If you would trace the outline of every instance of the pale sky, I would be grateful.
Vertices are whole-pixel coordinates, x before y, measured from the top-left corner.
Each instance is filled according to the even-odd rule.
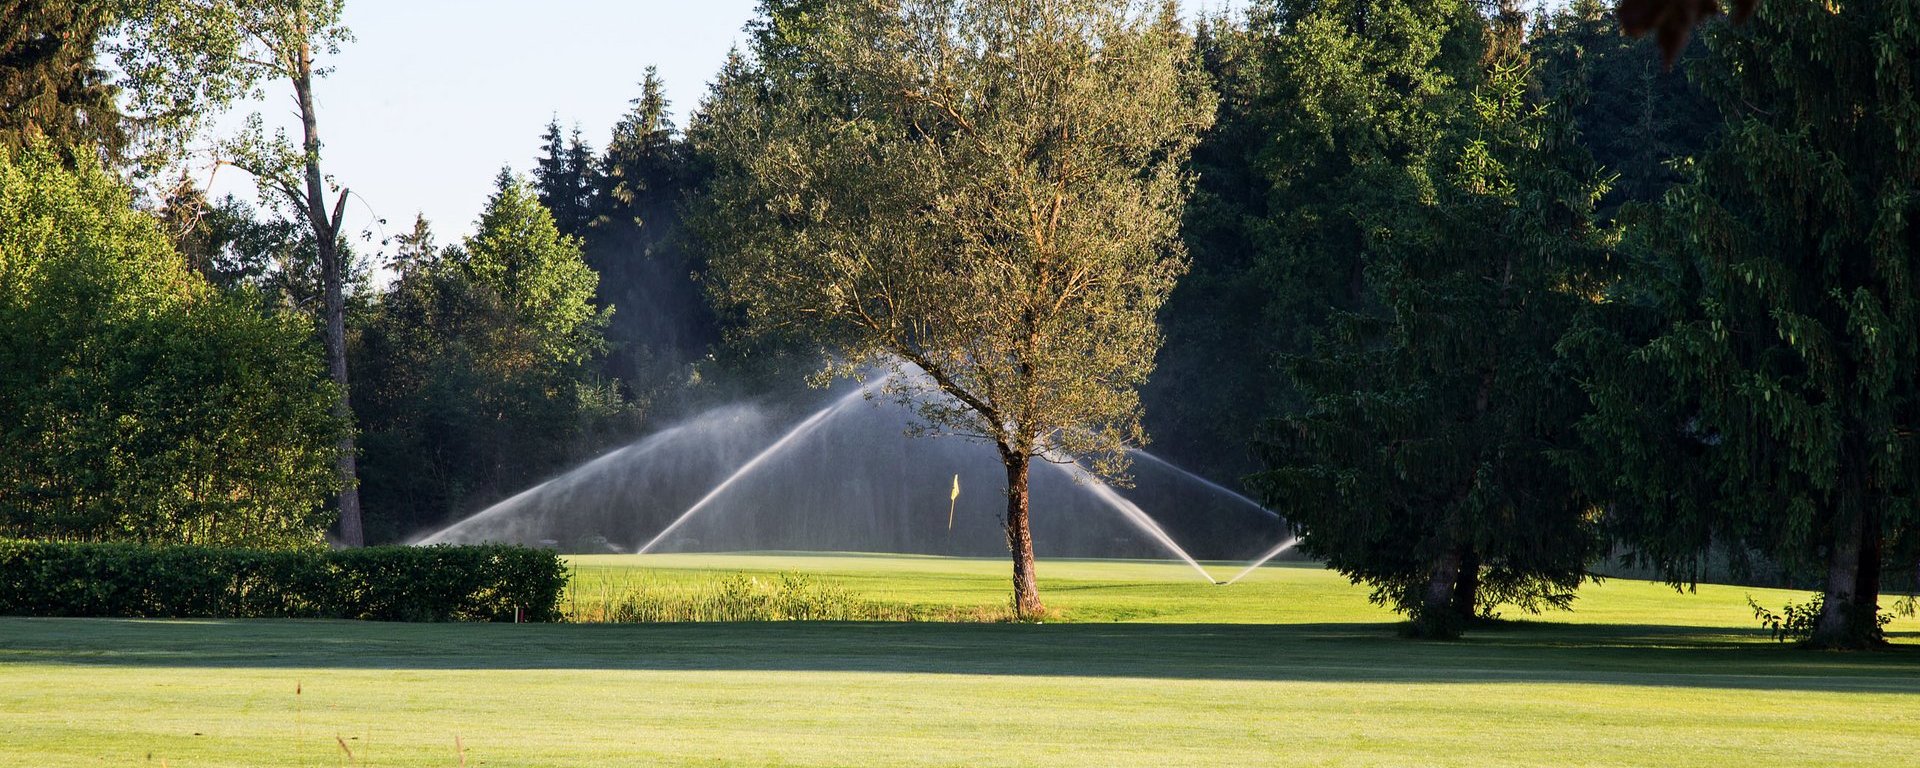
[[[326,171],[358,196],[349,206],[348,232],[360,233],[378,213],[389,235],[407,232],[417,211],[427,215],[441,244],[452,243],[470,230],[502,164],[523,172],[530,169],[548,118],[557,116],[565,129],[578,123],[595,150],[603,149],[617,119],[626,111],[647,66],[656,65],[668,88],[676,124],[682,127],[755,11],[756,0],[545,0],[533,3],[504,0],[347,0],[345,19],[357,39],[325,62],[335,73],[315,85]],[[273,82],[260,109],[269,125],[292,125],[290,87]],[[242,174],[227,168],[215,179],[214,191],[253,195]],[[1231,0],[1181,0],[1189,12],[1232,5]],[[229,131],[256,107],[242,106],[227,122]],[[376,247],[356,243],[358,252],[369,255]]]

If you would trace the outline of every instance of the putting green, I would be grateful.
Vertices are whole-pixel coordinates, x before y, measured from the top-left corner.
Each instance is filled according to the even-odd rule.
[[[1042,561],[1042,594],[1065,621],[1035,624],[410,625],[291,621],[152,621],[0,619],[0,765],[441,766],[474,765],[793,765],[1835,766],[1911,764],[1920,702],[1920,622],[1904,618],[1893,627],[1902,649],[1866,654],[1809,653],[1778,647],[1753,627],[1747,594],[1773,606],[1804,595],[1710,585],[1689,596],[1658,585],[1618,580],[1584,590],[1575,612],[1491,627],[1453,644],[1398,639],[1390,616],[1335,574],[1304,566],[1269,567],[1228,588],[1211,585],[1181,564]],[[579,558],[576,600],[633,580],[696,581],[733,573],[807,572],[871,600],[913,605],[1002,605],[1008,567],[998,560],[762,554]]]

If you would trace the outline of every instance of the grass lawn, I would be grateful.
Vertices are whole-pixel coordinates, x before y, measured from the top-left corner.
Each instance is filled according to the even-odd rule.
[[[1659,585],[1617,580],[1584,590],[1576,611],[1482,630],[1455,644],[1398,639],[1390,616],[1335,574],[1304,566],[1269,567],[1228,588],[1205,583],[1187,567],[1157,563],[1042,561],[1042,595],[1065,621],[1033,624],[408,625],[297,621],[155,621],[0,619],[0,766],[440,766],[475,765],[508,766],[918,765],[1261,766],[1873,766],[1920,764],[1920,622],[1905,618],[1891,627],[1903,648],[1867,654],[1809,653],[1776,646],[1753,627],[1747,594],[1773,606],[1805,595],[1715,586],[1684,596]],[[998,605],[1005,601],[1007,565],[999,560],[803,555],[580,557],[575,600],[640,580],[695,581],[740,572],[802,571],[844,586],[864,599],[911,605]]]

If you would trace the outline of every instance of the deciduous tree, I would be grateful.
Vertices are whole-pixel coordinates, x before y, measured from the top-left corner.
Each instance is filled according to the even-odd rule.
[[[165,117],[164,125],[185,122],[225,106],[241,96],[263,96],[263,83],[278,83],[290,88],[302,132],[297,144],[281,132],[268,136],[257,113],[241,136],[223,144],[222,160],[251,174],[267,199],[310,230],[318,258],[323,305],[319,316],[330,374],[339,395],[335,415],[352,423],[346,350],[345,291],[348,253],[342,248],[341,237],[347,193],[322,172],[322,140],[313,85],[327,70],[317,62],[320,55],[335,53],[352,35],[340,21],[344,0],[168,0],[139,6],[128,16],[125,34],[130,42],[119,48],[118,62],[128,75],[134,103],[141,113]],[[337,458],[341,481],[338,499],[340,541],[351,547],[364,544],[353,431],[343,432]],[[175,126],[174,134],[192,135],[192,126]]]
[[[1790,567],[1825,573],[1822,610],[1812,640],[1822,647],[1861,647],[1876,642],[1880,572],[1893,544],[1912,541],[1920,457],[1913,443],[1920,418],[1920,283],[1915,282],[1920,190],[1920,31],[1905,3],[1766,3],[1745,26],[1714,28],[1706,36],[1710,54],[1697,68],[1725,123],[1704,154],[1685,168],[1686,178],[1635,229],[1636,272],[1609,294],[1637,322],[1594,331],[1575,346],[1591,367],[1595,416],[1586,424],[1610,487],[1612,524],[1675,583],[1690,583],[1713,546],[1762,553]]]
[[[1119,0],[864,0],[823,5],[770,3],[755,26],[751,60],[725,74],[706,106],[694,140],[716,174],[699,210],[717,295],[755,331],[799,334],[838,353],[838,371],[905,364],[926,375],[895,378],[931,431],[963,434],[993,443],[1007,471],[1006,536],[1014,562],[1014,606],[1022,617],[1042,612],[1033,565],[1026,477],[1032,460],[1091,460],[1096,472],[1118,472],[1127,447],[1143,440],[1136,389],[1147,376],[1160,340],[1154,317],[1185,263],[1176,232],[1190,183],[1183,162],[1213,113],[1213,97],[1191,62],[1189,40],[1170,5],[1155,7]]]
[[[262,313],[247,297],[214,290],[179,259],[155,219],[133,208],[128,192],[89,158],[70,171],[45,148],[34,148],[15,158],[0,149],[0,535],[262,546],[318,546],[331,517],[322,505],[337,483],[331,469],[336,438],[346,427],[328,412],[336,393],[321,375],[306,322],[285,312]]]

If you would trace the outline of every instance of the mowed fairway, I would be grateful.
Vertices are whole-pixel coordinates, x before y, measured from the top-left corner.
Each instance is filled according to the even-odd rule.
[[[499,766],[927,765],[1248,766],[1859,766],[1920,764],[1920,622],[1904,618],[1893,626],[1899,650],[1862,654],[1807,653],[1777,646],[1753,627],[1747,594],[1773,606],[1804,595],[1719,586],[1686,596],[1659,585],[1616,580],[1584,590],[1575,612],[1482,630],[1455,644],[1398,639],[1389,613],[1367,604],[1365,590],[1314,566],[1269,567],[1228,588],[1207,584],[1187,567],[1157,563],[1042,561],[1042,595],[1065,621],[1037,624],[401,625],[340,622],[0,619],[0,766],[455,766],[464,764]],[[935,606],[1003,604],[1007,565],[997,560],[799,555],[580,557],[574,600],[636,580],[695,581],[740,572],[804,571],[876,601]]]

